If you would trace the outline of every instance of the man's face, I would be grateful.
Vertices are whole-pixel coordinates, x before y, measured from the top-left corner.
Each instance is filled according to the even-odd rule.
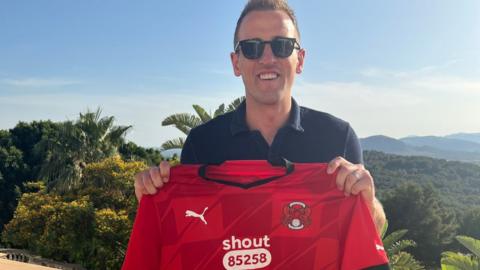
[[[272,105],[289,101],[291,96],[291,90],[294,79],[296,73],[301,73],[303,66],[303,61],[305,53],[303,49],[293,51],[292,55],[286,58],[280,58],[275,56],[272,52],[270,45],[266,43],[263,54],[259,59],[249,60],[240,52],[231,54],[232,65],[236,76],[242,76],[246,91],[247,101],[259,103],[257,104]],[[296,38],[298,42],[298,36],[294,24],[286,13],[282,11],[253,11],[244,17],[239,29],[238,36],[239,41],[247,39],[251,39],[258,38],[264,41],[269,41],[276,37],[283,37]]]

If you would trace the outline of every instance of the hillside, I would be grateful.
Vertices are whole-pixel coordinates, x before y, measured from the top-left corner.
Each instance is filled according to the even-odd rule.
[[[442,199],[446,204],[464,209],[476,205],[480,205],[480,166],[473,164],[426,157],[393,155],[374,151],[364,151],[364,157],[366,166],[371,172],[374,177],[379,197],[387,190],[394,188],[400,183],[406,181],[411,181],[422,184],[432,183],[434,187],[438,189],[442,195]]]

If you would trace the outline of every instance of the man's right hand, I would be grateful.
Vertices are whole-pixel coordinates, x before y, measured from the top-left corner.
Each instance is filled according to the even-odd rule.
[[[170,172],[170,164],[166,161],[162,161],[158,166],[150,168],[142,172],[138,173],[135,177],[135,184],[134,182],[135,194],[139,202],[144,194],[155,194],[157,191],[157,189],[162,187],[165,182],[166,184],[169,180]]]

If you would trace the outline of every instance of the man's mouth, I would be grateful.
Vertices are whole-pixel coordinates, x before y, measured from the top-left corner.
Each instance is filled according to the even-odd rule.
[[[270,73],[261,73],[259,76],[260,79],[263,80],[273,80],[279,77],[279,74],[277,73],[272,72]]]

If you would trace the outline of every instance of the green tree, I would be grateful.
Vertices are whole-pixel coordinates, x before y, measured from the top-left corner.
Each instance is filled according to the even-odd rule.
[[[418,244],[418,248],[412,251],[413,255],[428,265],[432,266],[438,263],[440,254],[444,247],[452,241],[457,229],[456,220],[453,210],[445,207],[441,202],[437,192],[430,184],[423,187],[417,184],[411,182],[401,184],[395,189],[388,193],[382,201],[387,215],[389,218],[390,226],[393,231],[401,229],[407,229],[411,238]]]
[[[160,151],[152,148],[144,148],[139,146],[132,142],[127,142],[129,143],[124,144],[119,148],[119,152],[124,160],[129,161],[144,161],[148,166],[157,165],[164,159],[161,154]]]
[[[466,211],[467,212],[463,215],[460,227],[458,231],[460,235],[468,235],[474,238],[479,239],[480,239],[480,206],[476,206]]]
[[[162,126],[173,126],[175,127],[186,135],[188,135],[191,129],[214,118],[218,116],[234,110],[238,107],[245,98],[244,97],[240,97],[231,102],[227,107],[223,103],[215,110],[213,114],[209,113],[202,107],[196,104],[192,105],[197,115],[192,114],[188,113],[181,113],[173,114],[165,118],[162,122]],[[180,137],[175,139],[169,140],[161,145],[162,150],[177,149],[182,149],[185,141],[184,137]]]
[[[75,121],[67,121],[60,124],[58,128],[52,132],[54,134],[47,134],[36,146],[36,152],[48,153],[40,171],[40,177],[46,181],[48,190],[55,189],[61,193],[69,190],[78,185],[82,176],[82,172],[87,163],[99,161],[118,153],[118,148],[124,144],[124,137],[131,126],[114,126],[114,117],[101,117],[101,110],[99,108],[94,112],[88,111],[84,114],[80,113],[79,119]]]
[[[0,231],[4,225],[10,220],[17,205],[17,199],[20,195],[24,177],[27,167],[23,160],[23,155],[21,151],[11,144],[6,144],[5,133],[0,136],[3,137],[4,146],[0,145]]]
[[[43,182],[28,183],[25,188],[28,192],[24,193],[21,198],[13,219],[6,225],[2,235],[3,241],[10,246],[24,248],[47,258],[81,264],[88,269],[119,269],[123,261],[125,251],[135,215],[137,205],[133,190],[133,175],[146,168],[145,162],[125,162],[118,155],[98,162],[86,164],[82,177],[81,186],[76,187],[61,195],[56,193],[48,193]]]
[[[442,270],[480,270],[480,240],[471,237],[465,236],[457,236],[456,238],[463,246],[469,250],[473,254],[465,254],[448,251],[442,253],[441,264]]]

